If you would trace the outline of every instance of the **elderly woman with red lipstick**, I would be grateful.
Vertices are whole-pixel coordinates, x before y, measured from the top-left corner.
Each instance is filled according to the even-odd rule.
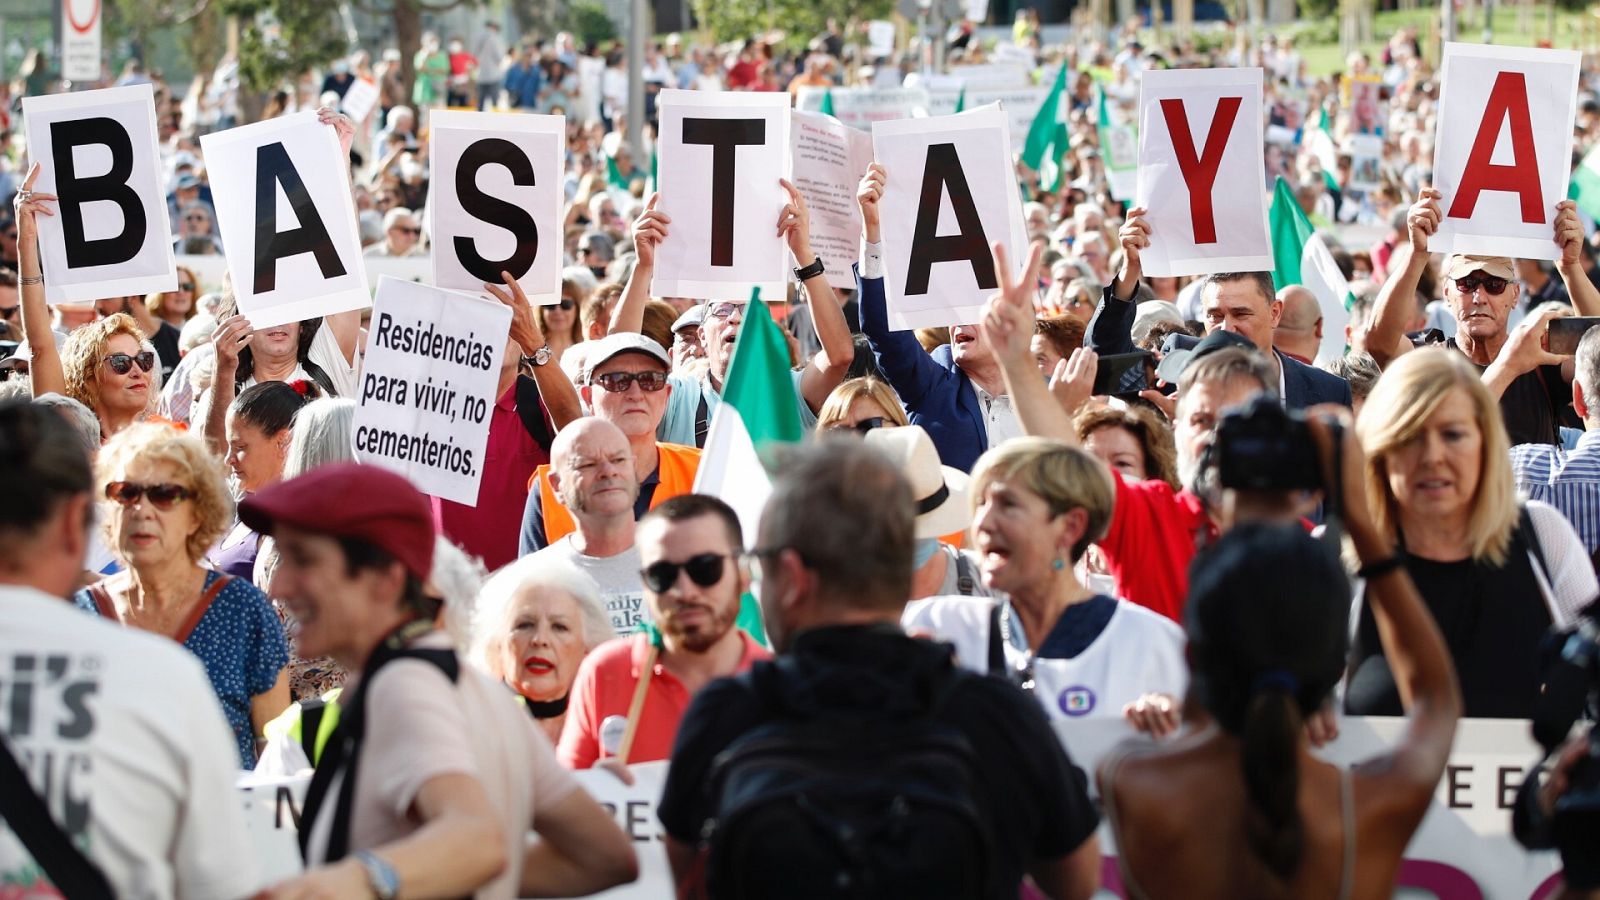
[[[97,487],[105,501],[100,515],[109,544],[126,569],[79,592],[72,598],[79,607],[122,624],[160,635],[182,644],[201,660],[233,731],[243,768],[254,767],[256,734],[289,705],[287,639],[268,599],[246,579],[235,578],[201,565],[206,552],[228,526],[233,507],[220,462],[199,441],[164,424],[140,423],[125,428],[103,446],[97,461]]]
[[[491,577],[481,590],[473,618],[474,659],[493,677],[500,679],[523,697],[526,708],[554,744],[559,738],[565,718],[569,693],[582,659],[597,645],[615,635],[596,584],[590,577],[564,561],[535,554],[508,565]]]

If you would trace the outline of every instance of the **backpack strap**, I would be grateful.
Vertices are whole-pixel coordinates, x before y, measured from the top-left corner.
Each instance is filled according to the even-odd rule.
[[[307,759],[315,769],[318,760],[316,752],[319,727],[326,713],[326,701],[319,696],[300,702],[300,743]]]
[[[1006,677],[1008,672],[1001,635],[1001,604],[997,602],[991,607],[989,618],[988,652],[987,656],[988,674],[1000,677]]]
[[[515,393],[514,398],[518,415],[526,431],[539,447],[548,452],[553,442],[553,435],[544,414],[541,395],[536,381],[532,378],[518,374],[514,387]]]
[[[111,900],[115,895],[103,871],[84,855],[50,814],[44,801],[34,788],[4,740],[0,740],[0,815],[53,885],[65,897],[93,900]]]
[[[702,388],[698,400],[695,423],[695,446],[701,448],[705,446],[709,428],[709,405]]]
[[[184,644],[190,636],[223,589],[234,580],[233,576],[217,572],[218,576],[203,593],[199,601],[172,637],[178,644]]]
[[[973,575],[971,563],[965,554],[956,548],[955,557],[957,569],[957,589],[960,594],[966,596],[974,596],[976,592],[976,580]]]

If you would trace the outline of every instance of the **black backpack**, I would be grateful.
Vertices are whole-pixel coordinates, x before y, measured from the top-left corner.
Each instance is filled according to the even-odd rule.
[[[882,711],[797,710],[788,705],[780,689],[783,680],[797,676],[790,661],[757,663],[743,682],[778,718],[742,736],[715,758],[706,783],[716,814],[704,827],[699,848],[708,896],[780,898],[988,897],[997,894],[993,880],[994,839],[979,778],[979,762],[968,738],[937,718],[942,706],[970,675],[953,668],[945,673],[930,703],[922,712],[899,717]]]

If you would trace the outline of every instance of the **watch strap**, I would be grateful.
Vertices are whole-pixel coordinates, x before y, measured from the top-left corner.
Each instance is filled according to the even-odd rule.
[[[365,870],[369,885],[378,900],[393,900],[398,895],[400,887],[398,873],[386,860],[369,850],[359,850],[352,854]]]
[[[794,269],[795,278],[802,282],[810,278],[815,277],[824,273],[826,268],[824,263],[819,255],[813,261],[805,266]]]

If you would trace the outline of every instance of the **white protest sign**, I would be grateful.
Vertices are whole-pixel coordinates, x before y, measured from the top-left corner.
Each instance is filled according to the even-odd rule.
[[[1385,139],[1376,135],[1358,134],[1350,137],[1350,153],[1352,161],[1352,172],[1349,183],[1349,187],[1358,191],[1370,191],[1378,189],[1382,183],[1382,159]]]
[[[789,96],[783,93],[710,93],[666,89],[659,94],[658,208],[673,219],[658,249],[651,293],[655,296],[742,300],[750,298],[752,286],[759,286],[767,298],[783,297],[790,266],[787,247],[777,232],[778,218],[788,198],[778,181],[789,171]]]
[[[358,76],[351,84],[341,100],[340,109],[356,123],[363,123],[376,106],[380,96],[378,87],[372,79]]]
[[[425,285],[385,278],[380,281],[374,305],[354,424],[354,447],[359,461],[384,467],[404,475],[422,492],[468,506],[477,506],[491,411],[496,403],[499,372],[510,329],[511,309],[502,304]]]
[[[265,884],[273,884],[299,874],[304,868],[298,842],[298,834],[307,791],[312,776],[309,771],[301,775],[270,778],[245,770],[236,783],[245,817],[248,832]]]
[[[833,118],[820,114],[791,111],[792,171],[791,180],[804,197],[810,215],[812,247],[826,264],[825,277],[836,288],[854,289],[855,283],[852,268],[858,254],[861,226],[860,211],[856,201],[856,189],[872,160],[871,136],[866,133],[844,125]]]
[[[1031,67],[1011,61],[958,65],[951,65],[948,70],[951,76],[960,78],[963,84],[969,88],[977,87],[996,88],[1023,87],[1032,83],[1029,75]]]
[[[1144,207],[1151,228],[1150,245],[1140,253],[1144,272],[1153,276],[1196,275],[1228,271],[1272,271],[1274,264],[1268,229],[1264,174],[1262,95],[1262,70],[1258,68],[1153,70],[1144,73],[1141,86],[1139,132],[1141,139],[1135,205]]]
[[[1027,245],[1014,173],[1005,112],[995,106],[951,116],[878,123],[872,130],[874,158],[885,167],[886,181],[880,203],[889,325],[895,330],[976,323],[984,302],[999,287],[990,244],[1003,243],[1014,266],[1022,261]]]
[[[551,305],[560,302],[563,235],[561,225],[564,198],[562,179],[565,156],[565,117],[559,116],[438,110],[430,116],[431,226],[434,284],[442,288],[481,292],[485,283],[501,283],[501,271],[508,271],[519,282],[533,305]]]
[[[868,47],[868,58],[881,58],[890,56],[894,53],[896,33],[894,24],[890,21],[874,20],[867,23]]]
[[[1536,259],[1559,259],[1561,249],[1553,240],[1554,207],[1567,195],[1580,58],[1580,52],[1446,43],[1441,73],[1441,87],[1432,186],[1441,192],[1443,218],[1428,243],[1431,252],[1488,254]]]
[[[34,190],[58,195],[55,216],[37,216],[47,302],[80,301],[177,289],[177,273],[165,194],[161,182],[152,86],[145,85],[23,98],[29,158],[42,164]]]
[[[1510,835],[1511,805],[1526,770],[1541,754],[1529,735],[1527,720],[1463,719],[1459,722],[1448,765],[1424,820],[1408,846],[1397,877],[1396,896],[1428,896],[1458,900],[1542,900],[1551,896],[1560,862],[1555,851],[1527,852]],[[1316,754],[1325,760],[1344,767],[1391,751],[1403,737],[1406,720],[1394,718],[1341,717],[1339,738]],[[1093,773],[1104,755],[1124,740],[1135,738],[1131,728],[1117,718],[1054,721],[1058,737],[1069,747],[1074,763]],[[1123,883],[1115,861],[1116,844],[1108,822],[1103,820],[1099,834],[1104,858],[1102,896],[1123,896]]]
[[[102,76],[102,0],[61,0],[61,78],[72,81],[89,82],[98,81]]]
[[[1044,86],[998,88],[981,86],[965,88],[965,108],[972,109],[998,102],[1006,114],[1010,131],[1009,135],[1013,146],[1024,142],[1034,119],[1047,98],[1051,88]]]
[[[669,769],[666,761],[633,764],[628,767],[636,782],[626,786],[613,772],[596,768],[577,771],[573,774],[585,791],[612,814],[618,824],[633,843],[639,864],[639,877],[635,882],[593,895],[604,900],[656,900],[675,896],[675,884],[665,850],[665,836],[656,812]]]
[[[930,102],[929,92],[922,88],[891,87],[831,88],[834,115],[839,121],[851,127],[869,129],[874,122],[909,118],[917,109],[927,109]],[[797,95],[795,108],[807,112],[820,112],[824,98],[830,89],[818,88],[801,88]]]
[[[341,150],[333,127],[319,122],[316,112],[308,110],[200,137],[211,182],[212,196],[239,309],[257,329],[365,307],[371,304],[348,176],[348,159]]]

